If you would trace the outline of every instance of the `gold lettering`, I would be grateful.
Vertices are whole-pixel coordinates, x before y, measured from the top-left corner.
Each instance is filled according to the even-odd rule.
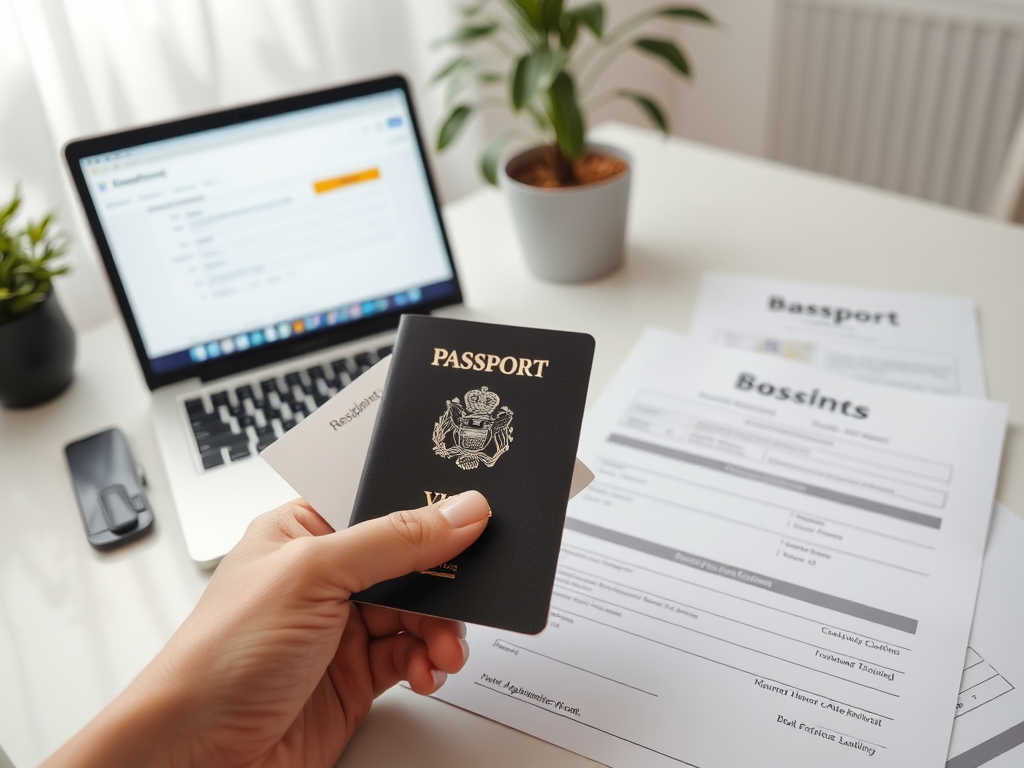
[[[441,501],[447,498],[449,494],[438,492],[424,491],[427,500],[427,504],[430,505]]]
[[[478,353],[468,351],[460,353],[456,350],[451,350],[435,347],[431,365],[458,369],[491,372],[496,369],[503,374],[542,378],[545,368],[550,365],[550,361],[527,358],[517,358],[513,356],[501,356],[492,354]]]

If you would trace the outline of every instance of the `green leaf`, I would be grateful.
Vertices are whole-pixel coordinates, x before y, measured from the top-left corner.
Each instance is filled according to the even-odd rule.
[[[437,39],[432,44],[433,47],[439,47],[448,44],[467,44],[488,37],[493,34],[499,29],[499,25],[495,21],[483,24],[468,24],[460,27],[450,34]]]
[[[462,56],[458,56],[439,69],[430,79],[430,83],[436,83],[451,75],[461,67],[465,66],[467,62],[472,61],[468,57]]]
[[[520,15],[528,24],[530,28],[539,33],[543,33],[545,29],[544,0],[508,0],[514,10],[518,10]]]
[[[481,72],[478,77],[479,82],[486,84],[492,84],[502,82],[506,79],[502,74],[495,72]]]
[[[22,200],[20,193],[20,189],[16,187],[12,200],[0,213],[0,227],[4,226],[7,222],[15,216],[21,204]]]
[[[571,9],[566,13],[570,14],[588,27],[598,39],[602,38],[604,25],[604,16],[605,10],[602,2],[589,2]]]
[[[542,19],[543,27],[546,32],[557,32],[560,30],[563,14],[564,0],[542,0]]]
[[[567,72],[563,71],[558,74],[548,92],[548,113],[560,148],[568,159],[577,159],[583,155],[585,148],[585,124],[583,114],[578,102],[573,80]]]
[[[662,109],[656,102],[646,95],[632,91],[619,91],[617,95],[634,103],[643,111],[646,116],[662,133],[667,135],[669,131],[669,125]]]
[[[714,20],[708,14],[701,10],[693,7],[683,6],[671,6],[654,11],[653,16],[658,17],[668,18],[681,21],[689,21],[714,25]]]
[[[521,57],[517,63],[513,74],[511,96],[514,109],[518,112],[526,105],[530,103],[541,93],[549,89],[557,76],[564,68],[566,61],[565,53],[559,50],[542,49]]]
[[[477,74],[483,66],[482,62],[477,60],[467,59],[463,64],[455,69],[455,70],[448,78],[445,97],[447,102],[450,103],[475,79]]]
[[[567,12],[563,17],[559,32],[559,37],[560,47],[565,51],[569,51],[573,46],[578,38],[579,26],[579,21],[577,17],[571,13]]]
[[[634,41],[634,47],[643,52],[655,57],[660,58],[684,77],[690,77],[690,69],[689,64],[684,54],[675,43],[666,39],[642,38]]]
[[[34,293],[29,295],[16,297],[10,301],[10,311],[14,314],[19,314],[27,311],[45,298],[45,291],[41,295]]]
[[[470,105],[459,105],[452,111],[442,125],[438,135],[437,146],[437,151],[442,151],[453,142],[474,110]]]
[[[507,132],[498,136],[488,144],[481,156],[480,161],[480,169],[481,173],[489,184],[497,186],[498,182],[498,167],[504,147],[514,134],[513,132]]]
[[[478,2],[467,4],[469,5],[464,5],[459,8],[459,12],[465,17],[471,17],[477,14],[485,8],[489,4],[490,0],[478,0]]]

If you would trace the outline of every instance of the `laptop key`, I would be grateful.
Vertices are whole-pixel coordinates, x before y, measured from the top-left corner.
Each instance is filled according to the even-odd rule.
[[[350,362],[348,358],[342,358],[332,362],[331,367],[337,375],[340,375],[348,370]]]
[[[218,449],[222,447],[228,447],[240,445],[248,443],[248,436],[244,434],[230,432],[219,435],[213,435],[196,441],[201,455]]]
[[[249,385],[244,385],[235,389],[235,393],[239,401],[242,401],[246,399],[255,399],[254,393],[252,387]]]
[[[319,378],[320,379],[326,378],[326,374],[322,366],[318,365],[307,369],[307,373],[312,381],[314,381]]]
[[[292,427],[296,426],[297,422],[293,419],[288,419],[280,421],[285,432],[289,431]]]
[[[198,413],[190,416],[190,423],[193,429],[192,430],[214,424],[222,424],[219,414],[215,413]]]
[[[218,450],[209,452],[201,455],[203,465],[205,469],[210,469],[225,464],[220,450]]]
[[[221,424],[193,431],[194,436],[198,445],[202,446],[203,444],[223,438],[225,439],[234,434],[229,425]]]
[[[186,411],[189,415],[205,413],[205,407],[201,399],[197,398],[185,402]]]
[[[221,392],[212,393],[210,397],[215,411],[221,406],[229,406],[229,401],[228,394],[225,390]]]
[[[260,382],[260,388],[267,396],[271,393],[276,393],[280,390],[276,379],[268,379]]]
[[[377,350],[377,354],[378,358],[382,359],[387,356],[392,354],[393,350],[393,345],[389,345],[381,348]]]
[[[256,451],[261,452],[275,442],[277,438],[272,430],[268,435],[262,435],[257,442]]]
[[[250,456],[251,452],[248,443],[231,446],[229,448],[229,456],[232,461],[236,461],[243,458]]]
[[[376,362],[371,353],[365,352],[355,355],[354,361],[358,369],[364,370],[372,366]]]

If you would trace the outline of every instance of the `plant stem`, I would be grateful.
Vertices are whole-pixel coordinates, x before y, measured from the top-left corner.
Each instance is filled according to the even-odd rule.
[[[565,187],[578,185],[578,181],[572,163],[565,155],[556,141],[555,143],[545,147],[545,155],[550,168],[553,170],[559,182],[560,186]]]

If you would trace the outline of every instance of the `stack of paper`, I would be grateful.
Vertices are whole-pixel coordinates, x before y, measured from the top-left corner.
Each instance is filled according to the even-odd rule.
[[[703,285],[691,339],[659,329],[647,330],[586,420],[579,454],[597,477],[570,505],[548,627],[537,637],[471,626],[473,653],[464,672],[450,679],[438,697],[613,766],[691,765],[701,768],[746,768],[751,765],[824,766],[942,766],[979,766],[1024,742],[1024,694],[1017,695],[1024,669],[1010,643],[1023,623],[1011,600],[1024,573],[1012,556],[1024,543],[1024,524],[998,506],[972,634],[971,630],[1006,423],[1005,405],[987,402],[975,311],[971,300],[711,275]],[[338,526],[352,500],[344,492],[312,502]],[[295,490],[324,485],[308,465]],[[280,441],[276,467],[297,455]],[[355,476],[366,444],[350,448]]]

